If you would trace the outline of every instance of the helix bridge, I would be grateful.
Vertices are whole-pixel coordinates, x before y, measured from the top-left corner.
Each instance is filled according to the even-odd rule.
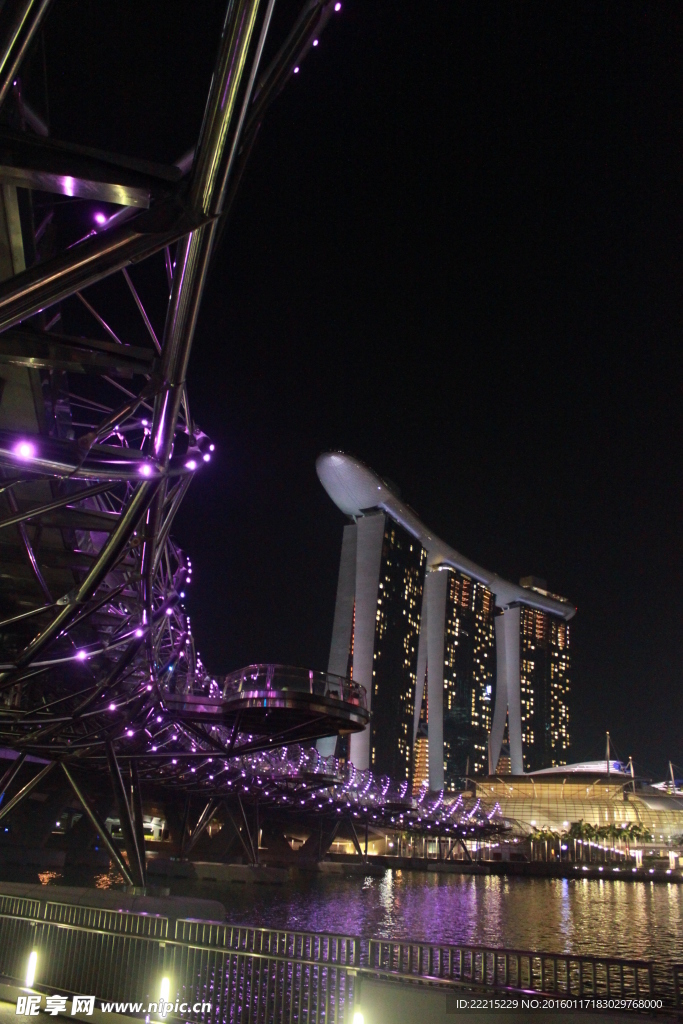
[[[350,680],[301,669],[256,665],[224,677],[209,674],[197,650],[184,602],[193,577],[191,561],[172,539],[173,520],[196,474],[211,460],[216,447],[190,412],[186,379],[201,301],[214,252],[266,112],[341,9],[340,0],[309,0],[277,39],[272,31],[275,0],[229,0],[197,145],[171,166],[102,151],[52,138],[45,114],[31,102],[31,59],[52,0],[6,0],[0,15],[0,749],[10,764],[0,782],[0,819],[10,814],[51,772],[60,771],[129,883],[144,886],[146,877],[141,793],[154,786],[205,797],[198,820],[183,833],[196,841],[219,802],[233,794],[266,808],[286,805],[333,817],[338,814],[456,835],[490,834],[501,827],[494,809],[426,799],[320,755],[311,745],[321,736],[362,730],[368,722],[364,690]],[[128,859],[124,862],[90,794],[108,779],[116,800]],[[23,764],[38,766],[29,781],[18,788]]]

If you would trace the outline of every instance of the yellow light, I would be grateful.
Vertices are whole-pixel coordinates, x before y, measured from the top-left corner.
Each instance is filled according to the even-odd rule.
[[[37,953],[35,950],[30,953],[25,981],[26,987],[32,988],[34,984],[37,964]]]
[[[353,1024],[365,1024],[364,1019],[364,1014],[359,1010],[355,1010],[353,1018]]]
[[[163,977],[161,981],[160,992],[160,998],[166,1002],[170,1002],[170,979],[167,977]]]

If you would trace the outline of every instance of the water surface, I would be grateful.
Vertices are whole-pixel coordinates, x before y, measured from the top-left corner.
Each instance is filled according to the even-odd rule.
[[[221,900],[230,923],[375,936],[581,954],[595,954],[653,960],[660,964],[683,962],[683,886],[671,883],[611,881],[584,879],[554,879],[440,874],[429,872],[387,872],[381,877],[348,877],[302,874],[284,885],[171,882],[172,894],[192,895]],[[116,887],[121,877],[105,873],[78,873],[40,872],[42,884],[95,885],[102,888]],[[8,880],[39,881],[38,873],[29,869],[4,867],[2,876]]]

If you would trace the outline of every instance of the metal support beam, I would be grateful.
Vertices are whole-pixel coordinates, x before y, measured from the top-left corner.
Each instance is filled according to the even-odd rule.
[[[341,823],[341,819],[337,818],[334,823],[329,837],[329,841],[323,855],[319,858],[322,860],[324,855],[328,853],[330,849],[332,844],[335,840],[337,834],[339,830]]]
[[[26,752],[22,751],[14,762],[10,766],[5,773],[0,781],[0,803],[4,798],[5,794],[18,774],[27,756]]]
[[[207,803],[202,811],[195,827],[191,833],[185,851],[185,855],[188,855],[196,844],[201,836],[209,825],[218,803],[218,799],[212,797]]]
[[[0,285],[0,331],[17,324],[28,317],[109,276],[133,263],[151,256],[209,220],[183,207],[179,199],[172,198],[123,224],[76,244],[64,252],[26,270]]]
[[[360,843],[352,817],[349,814],[348,820],[351,827],[353,843],[356,850],[359,856],[363,860],[365,860],[361,847]]]
[[[179,853],[180,857],[184,856],[185,848],[189,832],[189,825],[191,805],[191,798],[189,794],[186,794],[184,805],[180,832]]]
[[[5,689],[12,685],[20,671],[29,665],[40,651],[63,631],[81,610],[83,604],[89,600],[122,555],[130,538],[155,495],[157,485],[153,483],[143,483],[139,487],[119,521],[118,525],[103,548],[96,562],[79,588],[72,602],[64,606],[52,621],[24,650],[16,661],[14,670],[0,674],[0,690]]]
[[[173,192],[182,175],[179,168],[126,157],[53,139],[43,138],[3,126],[0,129],[0,181],[28,189],[148,210],[153,199],[163,199]],[[22,114],[26,105],[22,102]]]
[[[242,821],[245,831],[251,853],[249,855],[251,863],[255,865],[257,862],[257,858],[253,841],[250,830],[247,816],[240,796],[237,799]]]
[[[188,234],[178,245],[170,299],[164,331],[161,374],[163,385],[156,398],[152,434],[154,456],[164,466],[168,463],[184,391],[188,363],[215,236],[216,218],[222,209],[242,130],[245,122],[275,1],[268,0],[255,47],[254,41],[262,0],[235,0],[228,4],[216,63],[195,158],[189,191],[189,201],[194,211],[213,221]],[[151,537],[145,545],[142,574],[145,588],[145,604],[150,608],[153,572],[161,524],[163,495],[159,492],[150,515]],[[250,56],[251,65],[245,77]]]
[[[29,325],[22,325],[5,332],[0,338],[0,363],[35,369],[55,369],[81,374],[111,375],[130,379],[134,374],[152,374],[156,367],[156,357],[153,349],[140,346],[122,345],[116,342],[72,337],[38,330]]]
[[[129,885],[135,884],[132,876],[117,848],[112,837],[108,831],[105,824],[94,809],[90,805],[65,763],[61,764],[62,769],[82,807],[84,812],[107,848],[108,852],[124,878]]]
[[[458,841],[465,855],[465,858],[468,863],[472,863],[472,858],[469,852],[463,839],[459,836]]]
[[[245,840],[241,830],[234,818],[230,809],[224,800],[224,808],[228,818],[233,828],[239,839],[249,862],[253,862],[252,854]]]
[[[106,749],[110,775],[124,839],[125,848],[128,855],[129,869],[135,885],[144,886],[144,869],[142,860],[137,844],[134,825],[129,801],[119,767],[111,741],[106,741]]]
[[[22,522],[29,521],[55,510],[74,504],[79,501],[112,489],[112,484],[108,482],[97,486],[83,489],[50,502],[16,514],[0,520],[0,529]]]
[[[52,603],[53,599],[42,573],[25,525],[21,522],[17,524],[17,529],[28,560],[34,575],[41,589],[43,596],[49,605]],[[7,493],[7,501],[11,511],[16,515],[19,511],[14,492],[10,490]]]
[[[0,821],[4,818],[30,794],[50,772],[54,766],[54,762],[50,762],[41,769],[33,779],[30,780],[4,807],[0,808]]]
[[[86,712],[107,689],[115,685],[123,675],[127,668],[131,665],[144,642],[144,638],[135,638],[104,679],[72,712],[68,724],[74,722]],[[23,737],[23,741],[27,743],[44,741],[48,737],[61,730],[64,726],[65,722],[57,722],[39,728],[29,735]]]
[[[143,884],[147,885],[146,857],[142,803],[142,799],[139,775],[136,761],[131,761],[129,767],[131,782],[131,799],[133,814],[133,820],[138,851],[141,865],[143,880]]]
[[[35,36],[52,0],[10,0],[3,5],[2,14],[3,33],[0,39],[0,106],[4,103],[13,84],[15,77],[31,43]]]

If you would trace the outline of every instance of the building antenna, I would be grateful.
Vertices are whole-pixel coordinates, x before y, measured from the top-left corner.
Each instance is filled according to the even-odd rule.
[[[632,755],[629,755],[629,764],[630,772],[632,780],[632,790],[635,795],[635,786],[634,767],[633,762]]]
[[[671,782],[671,786],[674,792],[676,787],[672,762],[669,759],[669,770]]]
[[[606,733],[606,755],[607,769],[607,773],[608,779],[610,774],[610,735],[608,730]]]

